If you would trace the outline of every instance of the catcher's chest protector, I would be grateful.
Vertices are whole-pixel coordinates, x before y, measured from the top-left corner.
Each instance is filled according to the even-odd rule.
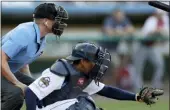
[[[62,75],[66,77],[65,81],[61,89],[60,90],[56,90],[54,91],[49,95],[45,98],[43,100],[45,106],[53,103],[58,101],[65,100],[73,98],[75,98],[79,95],[86,95],[88,94],[82,91],[92,82],[92,79],[90,79],[85,75],[84,74],[77,71],[75,69],[72,65],[65,60],[63,59],[56,61],[55,63],[52,67],[51,69],[52,69],[54,74],[58,75]],[[60,70],[58,69],[55,68],[60,68]],[[60,73],[63,71],[64,73]],[[65,72],[67,71],[67,75]],[[62,67],[59,67],[60,66]],[[62,69],[64,70],[61,70]]]

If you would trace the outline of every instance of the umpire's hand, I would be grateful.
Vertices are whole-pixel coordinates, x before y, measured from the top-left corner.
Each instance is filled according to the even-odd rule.
[[[16,86],[22,89],[23,94],[26,95],[24,94],[25,88],[28,87],[24,84],[18,81],[15,85]]]

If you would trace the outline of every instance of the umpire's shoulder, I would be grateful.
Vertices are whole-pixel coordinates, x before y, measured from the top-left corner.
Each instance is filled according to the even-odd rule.
[[[20,29],[23,30],[25,33],[30,35],[33,36],[33,34],[36,34],[36,30],[37,32],[35,25],[35,23],[33,22],[24,22],[26,23],[22,23],[17,26],[19,30]],[[39,31],[39,30],[38,29],[38,31]]]
[[[67,76],[69,74],[65,66],[61,60],[58,60],[50,67],[50,71],[55,74],[61,76]]]
[[[24,33],[29,35],[33,34],[35,30],[33,26],[33,22],[24,22],[26,23],[22,23],[17,26],[18,29],[23,31]]]
[[[15,28],[18,29],[25,30],[29,29],[30,25],[31,27],[32,22],[27,22],[23,23],[17,24],[19,25]]]
[[[27,23],[22,23],[20,24],[15,28],[11,31],[10,32],[10,33],[12,37],[12,38],[16,38],[17,36],[17,39],[22,39],[26,40],[27,39],[28,40],[30,38],[31,34],[35,33],[34,32],[32,24],[32,22],[25,22]]]

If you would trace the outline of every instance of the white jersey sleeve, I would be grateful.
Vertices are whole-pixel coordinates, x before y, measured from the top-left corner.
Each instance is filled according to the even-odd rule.
[[[90,95],[92,95],[98,92],[104,88],[105,84],[104,84],[100,82],[99,81],[99,85],[96,84],[94,80],[92,80],[92,82],[82,91],[85,92],[86,92]]]
[[[50,72],[49,67],[48,69],[44,70],[41,76],[37,79],[31,84],[30,83],[29,87],[35,94],[39,99],[40,100],[42,99],[48,95],[55,90],[57,90],[61,89],[63,83],[65,79],[65,77],[64,76],[60,76],[56,75],[55,74]]]

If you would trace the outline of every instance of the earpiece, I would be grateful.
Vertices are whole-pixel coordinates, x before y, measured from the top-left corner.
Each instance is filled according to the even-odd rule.
[[[48,24],[46,20],[45,24],[47,27]]]

